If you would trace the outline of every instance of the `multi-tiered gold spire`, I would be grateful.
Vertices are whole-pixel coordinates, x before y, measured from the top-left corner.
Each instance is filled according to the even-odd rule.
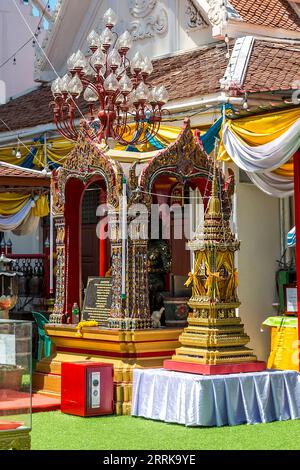
[[[228,221],[224,219],[219,191],[218,176],[216,160],[214,160],[213,178],[211,194],[205,215],[203,228],[197,231],[196,236],[187,244],[195,253],[193,271],[189,276],[186,285],[193,285],[192,296],[188,303],[193,310],[188,319],[188,326],[179,338],[182,346],[176,350],[171,362],[183,362],[212,365],[230,363],[253,362],[257,360],[252,350],[244,346],[249,342],[250,338],[245,334],[243,325],[240,318],[236,316],[236,310],[240,304],[237,294],[238,276],[234,264],[234,253],[240,248],[240,243],[232,233]]]

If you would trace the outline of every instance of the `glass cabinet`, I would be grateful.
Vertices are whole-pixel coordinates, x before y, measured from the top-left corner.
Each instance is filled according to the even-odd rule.
[[[32,323],[24,321],[4,320],[0,320],[0,449],[9,448],[23,449],[30,448],[30,441],[32,397]]]

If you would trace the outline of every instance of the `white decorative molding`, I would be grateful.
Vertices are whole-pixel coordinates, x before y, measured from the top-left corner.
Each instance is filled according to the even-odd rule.
[[[166,32],[168,28],[168,18],[167,11],[163,8],[157,5],[157,0],[129,0],[128,2],[130,14],[136,19],[130,22],[129,28],[134,40],[149,38],[154,36],[157,34],[162,34]]]
[[[213,26],[218,26],[222,25],[228,21],[228,15],[225,2],[224,0],[208,0],[209,5],[208,16],[209,21],[211,22]]]
[[[221,89],[227,91],[233,86],[240,88],[242,88],[244,81],[245,76],[255,40],[253,36],[244,36],[236,40],[227,68],[223,77],[220,81]]]
[[[155,7],[157,3],[157,0],[129,0],[129,10],[132,16],[136,18],[144,18],[152,12],[152,11]]]
[[[52,30],[57,20],[62,9],[63,3],[64,0],[57,0],[56,6],[54,11],[52,14],[52,18],[49,22],[49,27],[44,36],[41,46],[43,50],[47,47],[49,40],[52,35]],[[47,59],[44,54],[40,47],[36,45],[35,49],[34,76],[38,76],[39,72],[40,72],[47,62]]]
[[[200,28],[204,28],[208,27],[208,24],[204,19],[201,13],[194,3],[193,0],[187,0],[186,3],[186,10],[185,8],[186,20],[187,28],[191,29]]]
[[[229,19],[241,20],[242,19],[238,13],[230,3],[226,0],[208,0],[209,9],[208,12],[208,17],[213,26],[222,26],[226,25]]]

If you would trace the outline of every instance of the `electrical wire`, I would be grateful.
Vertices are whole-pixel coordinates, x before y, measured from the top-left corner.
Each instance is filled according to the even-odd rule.
[[[23,142],[19,137],[20,136],[17,136],[17,140],[19,144],[20,144],[25,148],[27,149],[30,154],[32,154],[32,150],[25,144]],[[8,130],[8,131],[13,132],[13,131],[8,125],[1,117],[0,120]]]
[[[31,33],[33,38],[35,39],[37,44],[45,58],[55,74],[57,78],[61,78],[60,77],[48,56],[45,52],[42,46],[36,37],[32,29],[21,10],[17,4],[16,0],[12,0],[15,6],[23,20],[27,27]],[[84,121],[87,122],[87,121],[81,110],[74,99],[72,95],[68,92],[68,94],[70,98],[73,102],[80,114]]]
[[[21,51],[28,43],[32,41],[32,37],[31,37],[21,46],[7,59],[2,63],[0,65],[0,69],[4,66]],[[36,38],[45,14],[49,4],[49,1],[48,1],[43,11],[39,22],[35,34],[34,32],[35,39],[34,39],[36,42]]]

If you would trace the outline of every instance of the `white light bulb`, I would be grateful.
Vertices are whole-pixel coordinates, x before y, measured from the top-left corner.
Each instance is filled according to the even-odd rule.
[[[149,99],[150,97],[150,93],[149,89],[145,84],[144,82],[141,82],[138,86],[135,91],[136,97],[138,100],[139,101],[145,101]]]
[[[112,49],[110,53],[108,55],[108,64],[112,69],[116,69],[121,65],[122,61],[121,57],[117,49]]]
[[[88,64],[87,65],[83,70],[84,75],[87,77],[91,77],[95,75],[95,71],[94,70],[91,66],[92,65]]]
[[[88,36],[87,38],[87,42],[90,48],[98,47],[100,39],[100,37],[98,33],[94,30],[92,30]]]
[[[132,91],[133,87],[133,84],[130,78],[129,78],[125,73],[119,81],[120,91],[124,93],[128,93]]]
[[[68,87],[68,91],[73,95],[75,95],[80,96],[80,95],[83,90],[83,85],[77,73],[69,83]]]
[[[104,87],[106,91],[114,92],[118,90],[119,88],[119,83],[114,74],[112,72],[106,79],[104,82]]]
[[[139,51],[137,51],[133,58],[131,62],[131,69],[133,73],[137,70],[142,70],[143,65],[144,61],[144,58],[141,52]]]
[[[73,70],[74,68],[76,57],[76,53],[73,53],[67,61],[67,65],[69,70]]]
[[[91,61],[90,61],[92,66],[97,69],[97,68],[101,68],[105,63],[106,60],[105,55],[100,49],[97,49],[93,55],[92,54]]]
[[[115,26],[117,22],[118,19],[116,14],[112,8],[109,8],[105,13],[103,17],[103,20],[106,26]]]
[[[119,38],[117,42],[117,47],[120,51],[120,49],[124,49],[128,50],[132,47],[133,43],[133,39],[130,33],[126,30]]]
[[[83,96],[85,100],[86,101],[90,103],[95,102],[98,100],[98,96],[96,92],[92,87],[88,86],[84,92],[84,94]]]
[[[157,96],[157,101],[164,104],[168,102],[169,97],[168,93],[165,87],[163,85],[159,87],[156,94]]]
[[[71,76],[67,74],[65,74],[63,78],[60,81],[60,91],[66,93],[68,92],[68,87],[71,80]]]
[[[142,72],[147,74],[149,75],[153,72],[153,68],[152,61],[147,57],[145,57],[142,68]]]
[[[150,91],[150,96],[149,100],[154,103],[158,101],[158,91],[159,87],[158,86],[154,86]]]
[[[74,69],[83,69],[85,68],[87,64],[87,60],[84,54],[79,50],[78,50],[75,57],[74,62]]]
[[[131,106],[132,105],[138,102],[138,100],[136,96],[136,92],[137,91],[133,90],[132,91],[128,96],[128,102]]]
[[[53,81],[51,87],[51,89],[53,96],[56,96],[61,94],[61,90],[60,86],[61,80],[59,76],[58,78]]]
[[[112,43],[114,39],[114,37],[110,29],[107,28],[103,30],[100,36],[100,41],[103,46],[110,46]]]

